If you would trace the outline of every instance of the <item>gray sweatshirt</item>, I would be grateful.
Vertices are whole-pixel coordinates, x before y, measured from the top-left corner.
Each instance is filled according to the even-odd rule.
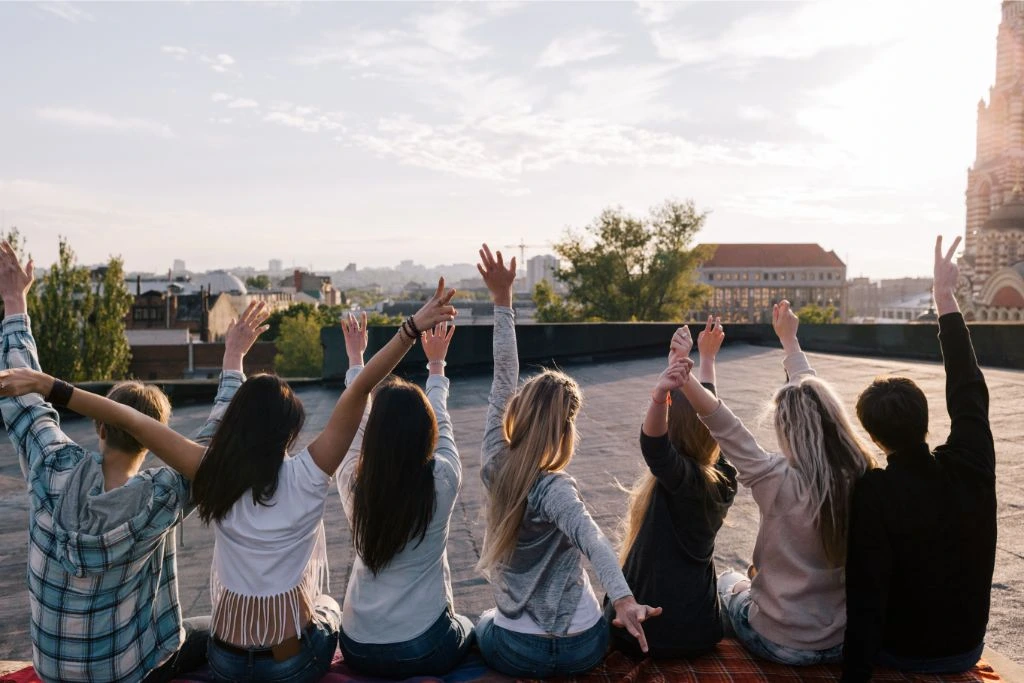
[[[582,594],[585,579],[581,554],[586,554],[612,601],[632,594],[619,566],[615,552],[588,512],[580,497],[575,480],[563,472],[539,473],[527,499],[527,506],[516,547],[508,563],[499,567],[491,578],[492,590],[498,610],[507,618],[516,619],[525,613],[551,636],[566,636]],[[511,308],[495,306],[493,341],[494,375],[489,401],[482,450],[481,477],[486,488],[509,454],[508,445],[503,433],[503,420],[506,404],[516,389],[519,369],[513,312]]]

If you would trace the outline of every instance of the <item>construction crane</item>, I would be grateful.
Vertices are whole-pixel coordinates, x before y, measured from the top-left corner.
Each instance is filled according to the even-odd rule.
[[[526,244],[522,237],[519,244],[504,245],[504,249],[514,249],[518,248],[520,252],[519,257],[519,264],[521,267],[525,267],[525,252],[528,248],[532,249],[547,248],[548,245],[532,244]]]

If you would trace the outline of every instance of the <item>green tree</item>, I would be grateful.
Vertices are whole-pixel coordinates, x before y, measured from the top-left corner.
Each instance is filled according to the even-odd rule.
[[[796,312],[798,318],[802,324],[833,324],[839,322],[839,315],[837,309],[831,305],[824,307],[812,303],[804,306]]]
[[[262,274],[261,275],[251,276],[246,278],[245,283],[246,287],[248,288],[260,290],[268,290],[271,286],[271,281],[268,275]]]
[[[572,322],[580,320],[578,311],[573,311],[570,307],[554,290],[550,283],[546,280],[542,280],[535,285],[532,297],[537,308],[536,315],[536,321],[540,323]]]
[[[112,257],[104,271],[93,299],[94,303],[90,319],[85,327],[84,342],[84,369],[88,380],[106,380],[121,379],[127,376],[131,359],[131,350],[125,334],[125,320],[131,309],[134,299],[125,285],[123,263],[121,257]]]
[[[690,248],[692,242],[704,223],[707,213],[698,213],[692,201],[680,202],[670,200],[652,210],[646,219],[627,215],[621,208],[608,209],[581,232],[569,231],[564,240],[553,247],[565,265],[555,275],[568,287],[567,304],[578,311],[580,318],[615,321],[636,320],[652,321],[679,320],[690,310],[697,309],[710,294],[710,289],[696,282],[696,268],[713,255],[708,248]]]
[[[276,342],[275,371],[284,377],[319,377],[322,371],[323,353],[320,338],[321,323],[317,315],[300,314],[282,319]]]
[[[368,312],[367,319],[367,326],[394,326],[401,325],[404,319],[403,315],[390,315],[390,316],[380,312],[374,311]]]
[[[61,237],[59,241],[59,253],[57,261],[35,286],[38,291],[39,304],[33,322],[41,366],[50,374],[72,382],[89,379],[87,369],[83,361],[83,341],[86,326],[93,312],[94,298],[90,285],[90,275],[88,269],[78,266],[74,252],[65,238]]]

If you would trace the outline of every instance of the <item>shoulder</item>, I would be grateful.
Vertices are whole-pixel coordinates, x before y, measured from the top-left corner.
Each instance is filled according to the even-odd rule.
[[[544,472],[539,474],[528,495],[528,501],[536,507],[540,507],[542,503],[547,504],[557,501],[569,502],[576,501],[581,503],[578,485],[573,477],[564,472]]]
[[[293,456],[284,458],[279,471],[282,482],[294,481],[298,486],[328,487],[333,478],[322,471],[313,459],[308,448],[303,448],[299,453]]]

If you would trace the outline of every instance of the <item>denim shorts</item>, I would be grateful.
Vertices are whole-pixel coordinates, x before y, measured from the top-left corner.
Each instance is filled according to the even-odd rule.
[[[347,637],[343,629],[339,634],[339,643],[346,665],[356,672],[370,676],[402,679],[419,675],[428,676],[442,676],[458,666],[467,654],[473,642],[473,624],[468,618],[454,613],[448,606],[438,619],[422,635],[405,642],[379,644],[358,642]]]
[[[609,636],[608,625],[603,617],[588,629],[577,634],[560,637],[520,633],[505,629],[493,623],[494,610],[483,613],[476,627],[476,637],[485,662],[492,668],[507,675],[530,678],[541,678],[582,674],[599,664],[607,653]]]
[[[317,598],[312,619],[300,640],[301,652],[286,660],[278,662],[261,650],[244,654],[220,647],[215,639],[210,640],[208,650],[208,661],[211,672],[217,681],[233,682],[254,681],[281,683],[311,683],[320,680],[328,671],[337,648],[341,612],[337,602],[328,596],[323,595]]]
[[[805,666],[838,663],[842,661],[843,643],[824,650],[803,650],[791,648],[771,641],[753,629],[749,622],[749,610],[752,603],[749,587],[736,593],[732,593],[732,587],[741,581],[746,581],[747,577],[736,572],[725,572],[719,577],[718,588],[723,606],[736,636],[750,653],[761,658],[780,663],[795,666]]]

